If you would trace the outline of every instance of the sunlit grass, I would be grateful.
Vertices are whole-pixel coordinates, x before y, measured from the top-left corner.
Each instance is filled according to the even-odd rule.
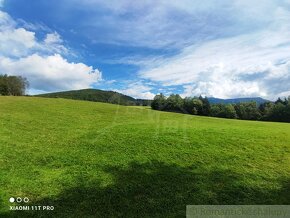
[[[143,217],[185,217],[185,205],[196,204],[290,204],[290,124],[278,123],[230,120],[154,111],[149,108],[131,107],[81,101],[24,97],[0,97],[0,210],[2,214],[27,216],[48,214],[63,217],[73,216],[80,217],[94,216],[99,217],[135,217],[136,213]],[[53,205],[56,209],[52,212],[8,212],[10,204],[9,197],[29,197],[31,205]]]

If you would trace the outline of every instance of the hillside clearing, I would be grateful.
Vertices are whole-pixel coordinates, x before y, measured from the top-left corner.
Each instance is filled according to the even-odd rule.
[[[185,217],[185,205],[196,204],[290,204],[290,124],[233,120],[196,116],[141,109],[134,107],[72,100],[29,97],[0,97],[0,214],[11,216],[21,213],[21,217],[44,214],[36,211],[8,211],[10,204],[7,200],[11,197],[29,197],[31,205],[53,205],[55,210],[46,213],[60,217],[66,217],[73,214],[77,217],[93,216],[98,217],[134,217],[137,213],[141,217]]]

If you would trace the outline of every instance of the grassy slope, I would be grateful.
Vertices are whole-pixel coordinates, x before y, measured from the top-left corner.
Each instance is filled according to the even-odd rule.
[[[290,204],[290,124],[257,122],[221,119],[162,112],[141,108],[73,100],[18,97],[0,97],[0,212],[7,215],[25,215],[20,211],[14,213],[8,212],[8,198],[12,196],[28,196],[32,205],[52,205],[56,207],[54,212],[47,213],[65,217],[73,214],[77,217],[88,217],[92,215],[99,217],[112,217],[121,216],[130,217],[137,214],[143,217],[184,217],[186,204]],[[41,215],[45,212],[38,212],[33,215]]]

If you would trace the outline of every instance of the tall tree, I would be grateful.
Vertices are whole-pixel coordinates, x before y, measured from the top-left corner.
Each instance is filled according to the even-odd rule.
[[[160,94],[155,96],[151,104],[152,109],[157,110],[164,110],[165,108],[166,101],[166,97],[161,93]]]
[[[261,118],[261,114],[259,110],[256,102],[243,102],[235,105],[235,109],[239,119],[248,120],[259,120]]]
[[[210,114],[210,107],[211,109],[210,103],[207,97],[203,98],[201,95],[199,98],[202,102],[202,108],[201,115],[205,116],[209,116]]]
[[[181,99],[180,95],[177,94],[173,94],[169,96],[166,100],[165,110],[179,112],[185,112],[184,107],[184,102],[182,98]]]
[[[231,104],[216,104],[211,107],[211,116],[224,118],[228,118],[233,119],[237,118],[237,114],[233,105]]]
[[[26,78],[19,76],[9,76],[5,74],[6,75],[0,75],[0,95],[11,95],[16,96],[25,95],[26,88],[29,86],[28,82]]]
[[[195,97],[193,98],[188,97],[184,99],[184,110],[188,113],[196,115],[201,115],[202,111],[202,106],[203,104],[201,100]]]

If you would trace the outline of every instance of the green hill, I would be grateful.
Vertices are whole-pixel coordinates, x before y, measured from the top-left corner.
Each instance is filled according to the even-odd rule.
[[[40,97],[57,98],[61,98],[78,100],[82,100],[98,102],[110,103],[114,104],[127,105],[127,106],[132,105],[150,105],[151,101],[150,100],[136,99],[126,95],[117,92],[111,91],[107,91],[95,89],[85,89],[81,90],[76,90],[60,92],[50,93],[38,95],[35,95]]]
[[[144,107],[131,107],[102,103],[31,97],[0,97],[0,217],[156,217],[184,217],[186,205],[203,204],[290,204],[290,124],[278,123],[231,120],[155,111]],[[9,211],[9,206],[21,205],[7,201],[11,197],[29,197],[29,205],[54,206],[54,211]]]

